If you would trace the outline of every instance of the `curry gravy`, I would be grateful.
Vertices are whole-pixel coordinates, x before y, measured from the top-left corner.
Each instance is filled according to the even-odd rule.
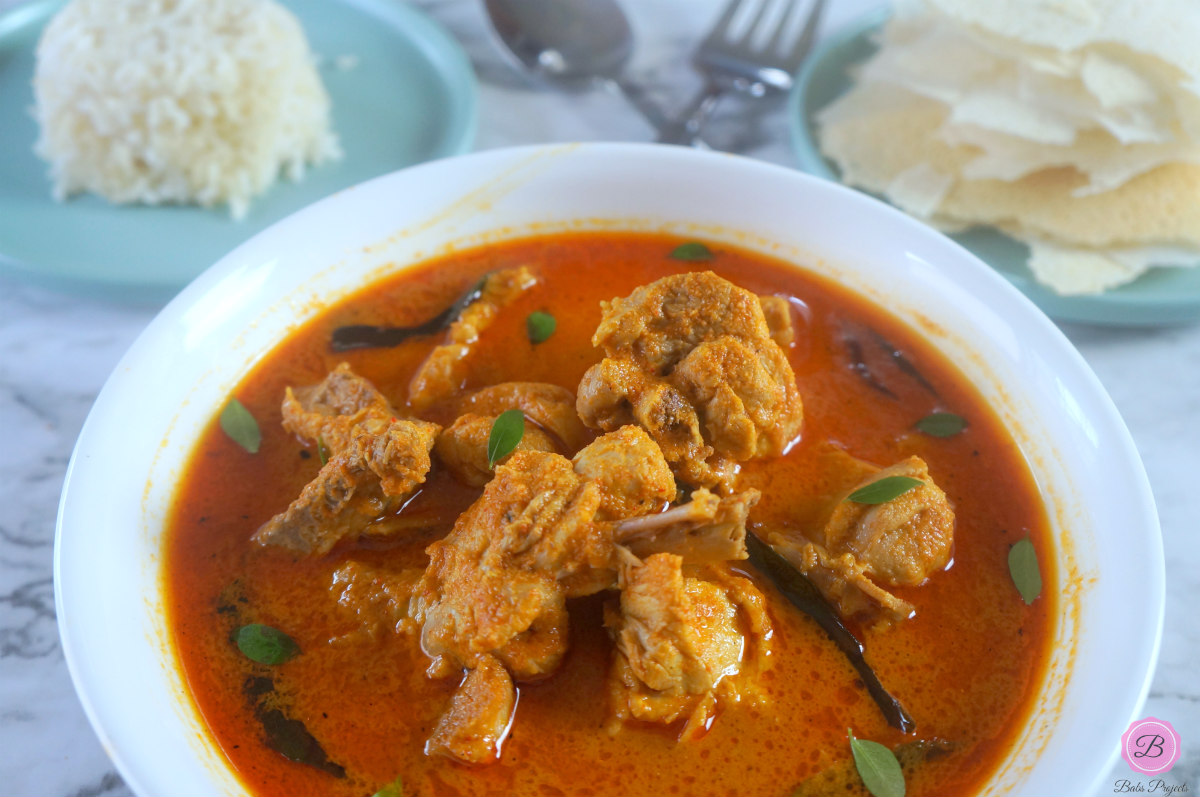
[[[1026,607],[1009,578],[1009,545],[1029,535],[1040,551],[1050,551],[1046,514],[1021,454],[977,392],[931,347],[885,314],[834,285],[764,256],[721,245],[710,262],[688,263],[668,258],[678,239],[645,234],[573,233],[530,238],[454,253],[368,287],[296,332],[263,360],[234,392],[262,427],[262,449],[250,455],[224,435],[215,419],[197,445],[175,499],[166,543],[164,591],[178,664],[213,738],[249,791],[257,795],[367,795],[402,776],[405,795],[790,795],[805,778],[851,758],[846,732],[893,747],[914,739],[943,739],[949,752],[919,766],[908,778],[908,794],[972,794],[991,775],[1016,739],[1044,679],[1059,584],[1043,553],[1043,597]],[[413,339],[396,348],[332,353],[328,344],[332,329],[348,324],[415,325],[445,308],[485,271],[522,264],[534,266],[542,282],[502,311],[471,353],[468,390],[510,380],[551,382],[575,390],[584,371],[601,357],[589,342],[600,318],[600,303],[673,272],[706,267],[752,292],[792,296],[797,340],[787,351],[805,405],[802,438],[783,458],[747,463],[741,482],[764,491],[750,521],[800,536],[815,524],[828,484],[820,469],[824,454],[836,448],[883,466],[917,453],[953,504],[957,519],[953,564],[919,587],[894,590],[917,607],[916,617],[885,632],[856,627],[873,669],[916,719],[916,733],[906,736],[888,726],[849,664],[811,619],[798,613],[746,565],[735,566],[763,590],[774,625],[774,665],[762,678],[768,704],[725,706],[700,740],[677,744],[677,728],[631,723],[614,737],[603,729],[609,712],[604,681],[613,649],[600,621],[605,594],[571,602],[571,648],[560,670],[540,684],[520,684],[515,720],[498,763],[474,768],[423,754],[424,743],[458,682],[429,680],[417,637],[364,626],[337,603],[330,575],[348,557],[399,567],[425,567],[424,551],[478,495],[437,470],[401,512],[418,526],[392,539],[366,537],[310,559],[250,544],[252,533],[293,499],[320,468],[317,451],[281,429],[283,387],[316,383],[343,359],[402,408],[409,378],[440,336]],[[238,625],[265,622],[293,636],[302,654],[275,668],[251,663],[230,640]],[[266,745],[262,715],[272,710],[304,724],[328,759],[321,767],[292,761]],[[942,440],[913,431],[913,424],[937,409],[968,419],[967,431]],[[536,309],[553,314],[558,329],[544,344],[530,344],[524,319]]]

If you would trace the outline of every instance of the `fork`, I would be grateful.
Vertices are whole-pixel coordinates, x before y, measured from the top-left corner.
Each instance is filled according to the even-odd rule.
[[[696,50],[692,62],[705,76],[705,86],[686,107],[676,120],[660,127],[658,142],[706,147],[699,137],[699,132],[723,95],[733,90],[755,98],[788,91],[801,64],[812,48],[826,0],[813,0],[801,25],[802,3],[797,0],[731,0]]]

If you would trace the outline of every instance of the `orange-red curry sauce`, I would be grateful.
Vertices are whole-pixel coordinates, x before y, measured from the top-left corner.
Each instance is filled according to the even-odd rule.
[[[689,264],[667,257],[678,241],[658,235],[570,234],[526,239],[452,254],[365,289],[298,331],[261,362],[235,393],[262,426],[262,449],[252,456],[225,436],[215,421],[201,439],[178,492],[167,541],[165,593],[181,669],[212,735],[250,791],[260,795],[368,795],[400,775],[410,795],[788,795],[804,779],[851,756],[845,731],[893,746],[914,738],[947,740],[955,752],[928,762],[908,779],[909,795],[972,793],[988,777],[1013,742],[1045,674],[1057,581],[1044,564],[1044,597],[1026,607],[1011,582],[1005,561],[1010,544],[1026,536],[1048,551],[1045,513],[1021,455],[977,393],[919,337],[842,289],[763,256],[721,245],[710,263]],[[822,487],[816,465],[831,443],[881,466],[918,453],[957,510],[954,564],[921,586],[897,592],[917,606],[917,617],[885,632],[858,629],[874,669],[916,719],[915,737],[890,729],[845,659],[817,627],[750,571],[767,597],[775,628],[774,667],[764,676],[768,705],[727,707],[698,742],[676,743],[677,729],[631,724],[615,737],[606,733],[605,675],[612,647],[601,625],[602,595],[571,604],[571,649],[561,670],[543,683],[520,686],[515,722],[498,764],[472,768],[422,753],[425,740],[458,683],[425,677],[426,660],[413,636],[363,632],[329,589],[332,571],[348,557],[423,568],[424,550],[478,494],[437,473],[404,511],[426,519],[427,527],[394,540],[370,539],[341,545],[327,556],[302,559],[248,542],[259,525],[288,504],[320,467],[316,451],[280,428],[283,387],[316,383],[343,358],[402,407],[410,374],[440,337],[417,339],[394,349],[331,353],[330,331],[344,324],[410,325],[434,316],[488,269],[531,263],[542,276],[539,285],[502,312],[471,354],[468,390],[508,380],[552,382],[574,390],[587,367],[600,358],[589,342],[600,316],[599,302],[671,273],[704,266],[756,293],[794,296],[797,343],[788,351],[804,402],[803,440],[781,459],[750,464],[743,478],[765,492],[751,520],[800,532]],[[250,693],[265,674],[275,683],[270,705],[303,722],[344,776],[290,760],[266,746]],[[251,621],[271,624],[295,638],[303,653],[273,669],[250,663],[230,641],[236,626]],[[942,440],[913,431],[914,423],[934,410],[952,411],[970,420],[966,432]],[[844,339],[848,331],[874,359],[894,397],[872,387],[852,365]],[[547,343],[531,345],[524,320],[535,309],[551,312],[559,325]],[[870,330],[893,344],[930,384],[932,391],[877,354],[883,349]]]

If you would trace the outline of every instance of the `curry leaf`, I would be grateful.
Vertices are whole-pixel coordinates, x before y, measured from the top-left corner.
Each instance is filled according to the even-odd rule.
[[[867,504],[881,504],[892,500],[914,488],[924,484],[921,480],[907,476],[897,475],[885,477],[869,483],[851,493],[847,496],[847,500],[858,503]]]
[[[868,740],[861,740],[854,737],[852,730],[848,729],[849,741],[856,768],[867,790],[875,797],[904,797],[906,789],[903,773],[899,763],[892,751],[882,744]]]
[[[1039,595],[1042,589],[1042,580],[1036,551],[1030,539],[1026,537],[1013,545],[1010,549],[1008,559],[1010,575],[1023,600],[1027,605],[1032,604]]]
[[[966,420],[957,414],[946,412],[935,412],[918,421],[915,426],[920,431],[931,436],[942,438],[949,437],[962,432],[967,426]]]
[[[317,451],[320,463],[323,468],[328,463],[330,456],[329,450],[322,436],[319,436],[317,442]]]
[[[489,467],[494,469],[497,462],[513,452],[522,439],[524,430],[524,413],[519,409],[510,409],[500,414],[494,422],[489,437],[487,452]]]
[[[538,344],[547,340],[556,331],[556,320],[554,316],[542,311],[534,311],[528,316],[526,321],[528,337],[532,343]]]
[[[300,651],[298,645],[284,632],[265,624],[250,624],[240,628],[236,635],[236,643],[241,652],[255,662],[271,665],[280,664],[296,656]]]
[[[372,797],[405,797],[404,786],[402,777],[398,776],[394,781],[381,787]]]
[[[257,453],[261,443],[261,433],[257,421],[245,406],[235,398],[232,398],[223,409],[219,419],[222,430],[236,443],[250,453]]]
[[[671,251],[669,257],[673,259],[687,261],[707,261],[712,259],[713,255],[712,251],[703,243],[693,241],[682,244]]]

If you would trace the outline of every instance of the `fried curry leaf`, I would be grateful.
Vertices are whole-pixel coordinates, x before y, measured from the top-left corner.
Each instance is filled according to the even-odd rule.
[[[671,251],[669,258],[684,261],[707,261],[712,259],[713,255],[712,251],[703,243],[692,241],[680,245]]]
[[[856,768],[865,786],[874,797],[905,797],[906,786],[902,770],[896,756],[885,746],[873,741],[854,738],[852,730],[848,729],[849,741]]]
[[[546,312],[536,311],[529,314],[526,321],[528,337],[532,343],[539,344],[550,338],[556,330],[556,320],[554,316]]]
[[[231,398],[222,411],[219,420],[220,426],[227,436],[248,452],[252,454],[257,453],[261,444],[261,432],[257,422],[254,417],[244,405],[237,398]]]
[[[917,430],[934,437],[943,438],[950,437],[961,432],[967,428],[967,422],[963,417],[953,413],[945,412],[934,412],[918,421],[915,426]]]
[[[328,463],[330,456],[329,450],[322,436],[319,436],[317,443],[317,451],[320,464],[323,468]]]
[[[253,661],[263,664],[274,665],[283,663],[297,655],[300,651],[298,645],[285,633],[271,626],[255,623],[240,627],[236,635],[236,643],[240,651]]]
[[[853,502],[865,504],[882,504],[894,499],[914,488],[924,484],[921,480],[911,477],[899,475],[895,475],[876,480],[852,492],[846,499]]]
[[[405,797],[403,778],[398,776],[394,781],[381,787],[372,797]]]
[[[763,541],[754,532],[748,531],[745,539],[749,562],[758,570],[765,575],[791,604],[812,618],[832,640],[858,673],[869,693],[889,724],[905,733],[913,732],[916,723],[898,700],[886,690],[864,657],[864,647],[843,623],[838,615],[808,578],[788,560]]]
[[[1008,559],[1010,575],[1023,600],[1027,605],[1032,604],[1040,594],[1042,587],[1042,580],[1036,551],[1030,539],[1026,537],[1013,545],[1010,549]]]
[[[481,298],[489,275],[485,275],[464,292],[453,304],[426,321],[409,327],[386,327],[367,325],[352,325],[340,327],[333,331],[330,343],[332,351],[339,352],[362,348],[397,346],[410,338],[434,334],[443,331],[458,319],[467,306]]]
[[[487,452],[489,467],[494,469],[497,462],[504,458],[514,451],[522,439],[524,430],[524,413],[519,409],[510,409],[500,414],[494,422],[489,437]]]

